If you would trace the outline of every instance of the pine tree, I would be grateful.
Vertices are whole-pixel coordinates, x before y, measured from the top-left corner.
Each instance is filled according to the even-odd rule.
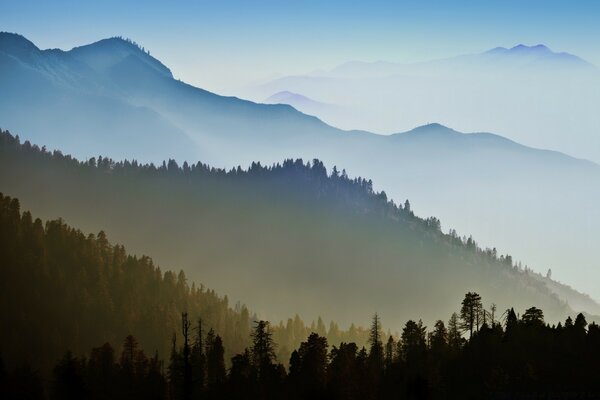
[[[544,326],[544,318],[543,311],[535,307],[530,307],[532,308],[527,309],[523,315],[521,319],[525,325],[534,326]]]
[[[195,339],[191,350],[190,359],[192,370],[193,397],[198,397],[203,393],[205,384],[206,358],[204,350],[202,320],[199,318],[195,334]]]
[[[518,324],[518,319],[514,310],[514,308],[510,308],[507,312],[506,321],[506,333],[509,334],[511,333],[517,328]]]
[[[474,292],[468,292],[463,300],[460,314],[461,324],[460,326],[462,330],[469,333],[469,337],[471,338],[475,330],[479,330],[481,314],[483,309],[480,295]]]
[[[272,368],[276,358],[275,355],[275,344],[272,338],[272,332],[270,331],[269,322],[261,320],[254,323],[256,324],[252,335],[252,346],[251,351],[253,364],[259,374],[259,378]]]
[[[392,364],[394,360],[394,353],[396,345],[393,337],[390,335],[385,346],[385,358],[384,360],[386,368],[389,368]]]
[[[190,400],[192,395],[192,369],[190,359],[190,355],[191,351],[190,346],[190,331],[191,323],[188,318],[188,314],[184,312],[181,317],[183,342],[182,356],[183,364],[183,385],[182,392],[184,400]]]
[[[384,355],[383,346],[381,338],[381,326],[379,317],[376,312],[373,317],[368,340],[370,347],[369,354],[369,358],[372,364],[377,368],[381,368],[383,365]]]
[[[298,390],[302,393],[304,398],[319,398],[323,395],[325,388],[327,376],[327,348],[328,346],[326,338],[315,333],[311,333],[305,342],[301,343],[296,356],[289,361],[294,363],[294,373],[293,378],[296,382],[298,386]],[[289,373],[292,374],[292,369]]]
[[[438,320],[434,325],[434,329],[431,335],[431,341],[430,345],[433,352],[438,355],[444,354],[448,345],[448,332],[442,320]]]
[[[224,383],[226,375],[224,359],[224,349],[221,337],[216,335],[212,341],[206,355],[207,359],[207,382],[209,391],[212,393],[218,392]]]
[[[449,346],[453,351],[457,351],[461,348],[463,340],[460,330],[458,315],[455,313],[453,313],[448,323],[448,342]]]
[[[423,326],[422,321],[416,322],[412,320],[408,320],[403,329],[401,337],[402,341],[402,351],[404,358],[407,363],[413,363],[423,358],[426,351],[426,327]]]

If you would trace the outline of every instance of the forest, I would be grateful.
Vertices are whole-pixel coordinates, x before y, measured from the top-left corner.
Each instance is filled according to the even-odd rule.
[[[499,321],[481,307],[481,296],[470,291],[464,296],[459,313],[453,313],[447,324],[439,319],[430,331],[419,321],[408,320],[398,338],[383,335],[377,313],[373,318],[367,346],[360,348],[353,342],[330,346],[326,338],[313,332],[292,352],[287,370],[275,355],[276,344],[268,321],[254,321],[249,346],[226,362],[223,338],[211,328],[206,333],[201,322],[194,325],[185,312],[181,314],[180,332],[172,338],[172,348],[168,360],[160,360],[157,354],[149,357],[134,336],[128,335],[117,350],[108,342],[93,348],[86,356],[76,356],[68,350],[54,367],[51,378],[45,386],[40,375],[27,364],[8,371],[0,361],[0,394],[2,398],[29,399],[269,399],[397,399],[566,398],[597,398],[600,394],[597,361],[600,356],[600,327],[594,323],[588,325],[582,313],[557,325],[545,324],[542,310],[532,306],[519,317],[513,309],[507,310]]]
[[[19,199],[22,205],[46,221],[61,218],[85,232],[105,232],[115,243],[124,244],[132,255],[150,255],[156,264],[183,270],[189,282],[199,282],[233,299],[232,303],[250,304],[258,315],[266,315],[277,325],[280,320],[287,331],[295,330],[286,320],[296,314],[308,321],[314,321],[319,334],[337,328],[326,321],[336,320],[340,327],[367,326],[373,310],[377,310],[392,332],[399,332],[405,320],[419,318],[431,326],[439,316],[452,314],[453,300],[474,289],[486,299],[488,308],[493,303],[503,310],[512,306],[522,310],[534,303],[543,309],[549,322],[557,322],[581,311],[587,311],[586,318],[591,321],[600,309],[590,298],[535,272],[492,247],[481,247],[475,240],[450,229],[441,230],[441,222],[435,217],[421,218],[413,213],[413,205],[407,200],[399,204],[392,201],[369,180],[352,176],[332,165],[330,170],[320,161],[287,160],[270,166],[253,163],[246,168],[221,169],[198,162],[194,163],[167,161],[157,165],[95,157],[84,161],[32,144],[4,131],[0,136],[0,180],[3,192]],[[293,341],[281,341],[289,353],[306,335],[298,333]],[[422,293],[428,293],[428,301],[421,301]]]
[[[110,244],[104,232],[86,235],[59,220],[47,221],[44,225],[39,218],[34,219],[29,211],[21,212],[19,200],[0,194],[0,326],[10,328],[0,330],[0,351],[5,361],[12,364],[26,361],[46,374],[66,347],[75,353],[80,354],[99,341],[116,342],[134,331],[140,344],[162,355],[169,353],[172,334],[179,328],[179,314],[182,309],[202,318],[205,328],[217,330],[228,345],[226,357],[243,350],[249,343],[250,324],[257,318],[242,304],[229,305],[227,296],[219,296],[214,291],[187,280],[183,272],[163,271],[147,256],[138,257],[127,254],[123,246]],[[327,327],[321,318],[308,325],[297,315],[274,326],[272,332],[279,345],[277,355],[285,359],[309,332],[314,331],[328,338],[330,342],[353,341],[362,344],[366,343],[369,330],[353,325],[343,331],[333,320]]]
[[[149,256],[129,253],[122,244],[112,244],[104,230],[89,235],[59,219],[42,220],[23,210],[19,199],[0,193],[0,399],[244,399],[515,398],[596,398],[600,392],[597,362],[600,355],[600,327],[586,315],[574,312],[551,292],[535,274],[492,249],[481,249],[472,238],[442,233],[438,219],[415,217],[408,200],[400,206],[388,200],[385,193],[373,191],[372,182],[333,169],[330,175],[320,161],[289,160],[268,168],[255,163],[247,170],[220,170],[201,164],[178,166],[173,160],[159,167],[99,158],[81,162],[57,152],[49,152],[4,132],[0,137],[0,163],[21,166],[11,171],[29,187],[44,183],[25,170],[24,165],[42,175],[59,173],[67,179],[55,181],[70,207],[103,207],[119,186],[125,193],[112,202],[130,202],[125,187],[135,180],[148,186],[132,188],[158,196],[195,190],[206,208],[207,195],[243,223],[247,217],[225,200],[234,193],[254,212],[263,203],[262,211],[279,203],[279,214],[297,213],[283,222],[304,223],[309,229],[318,218],[340,217],[347,225],[333,226],[328,234],[340,235],[339,227],[360,225],[368,234],[381,230],[399,240],[396,248],[409,252],[415,267],[433,259],[417,259],[435,251],[440,259],[447,257],[447,269],[436,272],[459,274],[459,263],[469,265],[471,275],[479,270],[487,280],[472,280],[468,290],[440,309],[451,311],[431,321],[412,309],[413,318],[405,318],[406,308],[399,285],[385,313],[390,319],[403,320],[400,329],[383,329],[381,313],[373,315],[370,328],[318,318],[306,325],[299,315],[271,323],[246,307],[187,277],[183,271],[162,270]],[[516,297],[518,307],[498,305],[473,284],[477,282]],[[415,291],[416,299],[436,309],[437,293]],[[291,309],[293,303],[282,302],[277,291],[260,293],[265,300]],[[92,186],[99,196],[93,204],[73,200],[84,200]],[[350,316],[363,321],[362,309],[346,307]],[[204,252],[211,251],[202,236],[195,242]],[[186,209],[189,198],[167,205]],[[168,240],[165,229],[151,244]],[[556,307],[549,317],[543,313],[544,304]],[[81,192],[71,191],[70,182],[80,185]],[[134,221],[147,228],[153,221]],[[370,316],[380,309],[370,304]],[[302,272],[315,271],[317,266],[308,266]],[[274,224],[277,218],[261,214]],[[559,314],[571,315],[557,322]]]
[[[600,36],[600,0],[560,1],[269,0],[185,1],[80,1],[0,0],[0,400],[600,400]]]
[[[481,295],[469,291],[446,322],[439,320],[430,329],[420,320],[407,320],[399,334],[384,333],[380,317],[375,313],[370,329],[343,332],[333,323],[327,332],[322,321],[307,328],[298,317],[276,326],[252,316],[245,306],[228,306],[228,300],[201,286],[189,285],[183,273],[163,272],[148,257],[129,256],[121,245],[111,245],[103,232],[88,236],[58,220],[43,222],[26,211],[21,213],[19,200],[0,194],[0,318],[0,399],[259,399],[512,398],[516,395],[550,398],[593,398],[600,393],[597,361],[600,356],[600,327],[580,314],[556,325],[545,322],[543,311],[532,305],[519,316],[514,309],[498,310],[496,306],[485,307]]]

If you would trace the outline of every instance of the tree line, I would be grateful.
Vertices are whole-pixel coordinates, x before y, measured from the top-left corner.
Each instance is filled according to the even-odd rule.
[[[203,315],[204,327],[217,331],[228,344],[227,357],[244,349],[248,344],[251,325],[257,318],[243,304],[230,305],[227,296],[220,296],[213,290],[189,282],[183,272],[163,271],[148,257],[128,255],[123,245],[111,245],[104,232],[86,235],[70,227],[61,219],[43,222],[27,211],[21,212],[19,200],[0,194],[0,327],[0,352],[8,366],[26,362],[44,372],[49,371],[57,358],[68,348],[75,354],[83,354],[94,344],[103,341],[114,343],[132,332],[138,333],[137,341],[146,348],[156,351],[162,356],[169,353],[172,332],[179,326],[178,311],[186,308],[191,315]],[[321,318],[308,325],[297,315],[273,327],[274,338],[281,344],[277,355],[287,360],[291,351],[312,331],[318,332],[335,344],[345,339],[365,344],[368,334],[368,330],[354,325],[343,331],[333,320],[327,328]]]
[[[364,214],[374,214],[405,223],[424,231],[426,235],[449,245],[455,246],[472,253],[485,260],[494,263],[521,275],[521,279],[526,279],[528,275],[542,275],[534,273],[528,266],[515,261],[510,254],[499,254],[496,248],[483,248],[470,236],[460,236],[455,229],[449,229],[447,235],[441,231],[441,221],[433,216],[421,218],[412,211],[410,202],[407,198],[403,204],[388,198],[386,192],[374,190],[372,180],[359,177],[350,177],[344,168],[340,171],[335,165],[329,173],[322,160],[287,159],[280,163],[265,166],[259,162],[253,162],[245,169],[239,166],[230,169],[214,167],[200,161],[193,163],[184,162],[180,165],[173,158],[158,164],[126,160],[117,161],[107,157],[100,156],[81,161],[58,150],[50,151],[44,146],[39,146],[28,141],[21,142],[19,135],[13,135],[8,131],[0,129],[0,155],[7,158],[19,158],[20,163],[47,165],[45,161],[51,161],[53,166],[66,171],[70,175],[91,172],[93,176],[107,175],[144,182],[149,179],[167,178],[171,183],[164,190],[171,190],[177,182],[189,182],[201,188],[211,183],[233,182],[239,187],[253,187],[255,192],[266,192],[273,196],[280,196],[282,189],[296,199],[314,197],[326,200],[338,210],[358,210]],[[528,285],[536,286],[537,290],[544,291],[545,286],[536,280],[528,279]],[[272,193],[274,184],[282,186],[277,188],[280,192]]]
[[[104,229],[137,254],[150,254],[163,265],[177,265],[185,270],[187,278],[197,282],[210,282],[213,287],[235,287],[227,291],[262,309],[284,317],[289,312],[316,317],[313,310],[320,309],[298,297],[300,293],[312,293],[312,299],[324,297],[321,314],[348,326],[355,318],[350,309],[363,316],[371,313],[363,293],[370,292],[369,299],[383,315],[395,315],[399,319],[387,321],[398,330],[404,316],[417,314],[430,321],[451,311],[450,301],[474,286],[486,297],[495,299],[501,306],[539,304],[551,319],[564,319],[570,310],[568,305],[551,290],[544,279],[519,266],[509,255],[502,255],[493,249],[481,249],[472,238],[459,236],[454,230],[445,235],[437,218],[418,218],[408,200],[398,205],[373,188],[373,183],[367,179],[351,177],[335,167],[329,171],[320,160],[287,160],[269,166],[254,162],[247,168],[215,168],[202,163],[181,163],[171,160],[158,164],[144,164],[129,160],[115,161],[105,157],[96,157],[81,161],[57,151],[51,152],[4,132],[0,136],[0,178],[6,191],[17,195],[33,210],[45,216],[59,216],[95,232]],[[278,290],[291,287],[278,302],[267,302],[258,289]],[[288,354],[308,333],[297,330],[292,340],[277,339]],[[432,309],[415,300],[425,290],[435,297]],[[284,329],[289,332],[296,331],[293,317],[291,325],[284,320]],[[351,307],[338,307],[341,298],[347,298]],[[232,277],[250,284],[232,286]],[[397,290],[399,295],[393,306],[388,300]],[[339,340],[361,342],[349,335]],[[367,289],[356,297],[355,286]],[[296,309],[287,311],[287,303],[295,304]],[[334,333],[337,329],[326,323],[326,327]],[[342,270],[348,279],[340,279]],[[303,278],[297,271],[307,271]],[[97,205],[91,213],[90,204]]]
[[[583,314],[556,325],[545,324],[543,310],[531,306],[519,316],[512,308],[497,316],[493,306],[489,311],[483,308],[480,296],[475,291],[466,294],[458,313],[452,314],[447,324],[439,319],[430,331],[419,321],[407,320],[399,337],[383,336],[379,315],[373,317],[367,346],[360,347],[351,341],[330,346],[326,338],[313,332],[292,352],[286,369],[276,355],[276,344],[269,321],[255,321],[249,336],[249,346],[226,362],[223,338],[212,329],[206,330],[201,319],[191,320],[187,313],[182,313],[179,330],[172,338],[170,359],[161,362],[157,354],[148,357],[133,335],[126,336],[119,353],[108,343],[92,349],[87,357],[77,357],[67,351],[53,369],[52,378],[45,389],[38,374],[24,366],[8,372],[0,362],[0,392],[5,398],[96,399],[342,399],[512,398],[596,398],[600,393],[600,368],[597,362],[600,356],[600,327],[594,323],[588,324]]]

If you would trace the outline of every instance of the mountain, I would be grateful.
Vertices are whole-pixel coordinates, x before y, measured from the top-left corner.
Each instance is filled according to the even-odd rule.
[[[555,285],[566,293],[564,286],[554,281],[545,282],[531,270],[520,266],[509,256],[500,256],[496,249],[480,249],[472,238],[461,238],[454,232],[443,234],[436,218],[421,219],[415,216],[408,201],[404,206],[396,206],[384,193],[373,190],[372,181],[348,178],[344,171],[328,174],[324,164],[315,159],[311,164],[289,160],[268,168],[254,162],[248,170],[238,168],[227,171],[199,163],[178,165],[173,159],[159,167],[102,158],[82,162],[58,152],[50,153],[3,132],[0,143],[0,179],[3,191],[18,196],[25,207],[46,218],[63,217],[88,231],[97,231],[101,228],[136,254],[150,254],[158,262],[180,265],[192,280],[200,279],[220,292],[235,294],[235,299],[252,305],[261,317],[277,321],[294,312],[309,318],[321,315],[347,325],[351,322],[366,324],[376,310],[391,330],[398,330],[407,319],[420,317],[427,323],[458,310],[463,294],[470,290],[479,291],[488,307],[494,302],[501,311],[512,305],[522,310],[533,305],[543,308],[548,322],[562,319],[573,310],[550,289],[549,285]],[[411,133],[389,139],[411,141],[425,137]],[[427,133],[455,136],[460,134],[431,127]],[[481,141],[496,140],[482,135]]]
[[[226,297],[221,297],[206,288],[189,284],[183,272],[161,271],[148,256],[138,257],[127,254],[123,246],[109,244],[105,232],[87,235],[65,224],[63,220],[42,221],[34,218],[30,212],[21,210],[19,200],[0,194],[0,297],[2,306],[0,320],[5,329],[0,332],[0,356],[9,365],[21,365],[26,362],[35,369],[42,369],[46,374],[67,349],[81,355],[93,346],[99,346],[107,342],[118,344],[128,335],[134,334],[144,347],[160,353],[163,358],[169,354],[172,335],[179,330],[181,312],[186,311],[195,319],[202,316],[205,329],[214,329],[228,342],[233,352],[243,350],[248,343],[251,317],[245,306],[230,307]]]
[[[191,86],[174,79],[169,69],[134,43],[120,38],[111,38],[67,51],[53,50],[40,50],[25,38],[16,34],[0,33],[0,89],[4,95],[0,101],[0,119],[3,125],[23,133],[29,139],[87,157],[100,153],[119,158],[132,157],[139,160],[159,161],[166,157],[185,159],[201,158],[216,163],[224,162],[220,154],[229,153],[251,134],[254,146],[266,150],[274,146],[297,145],[311,138],[340,132],[314,118],[301,114],[288,105],[265,105],[217,95]],[[271,153],[273,157],[282,155],[274,149]]]
[[[326,115],[330,117],[335,116],[335,119],[344,118],[348,111],[334,104],[324,103],[317,101],[297,93],[294,93],[286,91],[281,91],[270,96],[263,101],[263,103],[270,104],[286,104],[292,106],[297,110],[310,115]]]
[[[197,334],[196,323],[201,317],[204,334],[212,329],[225,341],[227,358],[249,347],[251,323],[257,319],[240,302],[231,307],[227,296],[222,296],[196,282],[190,282],[182,271],[163,271],[148,257],[128,254],[123,246],[111,244],[103,230],[96,234],[86,234],[69,226],[61,219],[43,222],[28,211],[21,211],[19,200],[0,194],[0,321],[3,327],[10,327],[0,331],[0,365],[21,366],[26,363],[35,370],[48,375],[52,367],[67,350],[81,356],[90,348],[106,343],[119,344],[127,335],[134,335],[142,346],[164,360],[171,353],[173,333],[180,334],[181,312],[187,312]],[[287,324],[272,324],[273,339],[279,344],[276,355],[286,364],[292,350],[313,331],[328,339],[332,345],[350,341],[362,345],[366,344],[367,330],[353,325],[351,330],[341,330],[334,321],[326,328],[321,318],[308,326],[296,315],[294,319],[288,319]]]
[[[183,131],[149,108],[135,105],[115,93],[118,89],[105,74],[107,69],[116,68],[121,64],[145,58],[133,44],[117,39],[100,42],[98,55],[106,53],[108,46],[115,51],[110,64],[93,63],[94,58],[84,47],[68,52],[57,50],[39,50],[35,45],[19,35],[0,33],[0,90],[4,94],[0,100],[0,115],[4,124],[30,133],[32,139],[45,139],[51,145],[64,145],[66,150],[85,154],[90,149],[125,156],[134,145],[138,148],[138,155],[150,159],[158,157],[159,153],[193,155],[188,151],[192,146],[192,142]],[[148,63],[143,64],[149,71],[159,71]],[[58,128],[49,133],[48,125],[53,125]],[[5,94],[10,94],[10,101]]]
[[[591,106],[600,102],[600,69],[573,54],[553,51],[543,44],[532,46],[519,45],[509,48],[499,47],[480,53],[463,55],[437,60],[405,64],[382,61],[371,62],[353,61],[345,63],[328,71],[281,77],[246,90],[240,90],[239,94],[251,99],[261,99],[280,90],[294,92],[348,109],[343,116],[321,110],[315,115],[333,125],[345,129],[358,129],[386,134],[402,131],[434,121],[468,132],[483,130],[502,133],[517,141],[536,147],[550,148],[595,161],[600,161],[600,139],[594,133],[600,125],[600,119]]]
[[[592,294],[600,289],[595,247],[599,238],[593,226],[600,224],[599,191],[599,166],[558,153],[528,147],[494,134],[484,133],[466,134],[429,121],[456,121],[454,125],[492,126],[500,116],[516,130],[502,128],[499,132],[542,134],[549,144],[557,131],[565,143],[575,143],[575,127],[579,121],[594,125],[596,101],[583,101],[600,93],[585,73],[571,74],[569,80],[547,81],[541,73],[520,75],[492,73],[485,79],[471,73],[458,76],[442,72],[433,75],[424,68],[416,68],[413,75],[376,79],[352,79],[306,76],[299,80],[306,90],[288,90],[341,107],[346,115],[344,124],[366,116],[370,124],[423,120],[423,126],[409,133],[384,136],[362,131],[343,131],[283,104],[267,105],[214,94],[173,79],[170,70],[133,42],[115,37],[68,51],[41,50],[19,35],[0,33],[0,125],[35,143],[85,159],[101,154],[117,159],[160,162],[164,159],[196,160],[225,169],[260,162],[266,166],[286,158],[321,159],[329,166],[344,167],[349,175],[371,177],[377,190],[385,189],[388,196],[399,203],[410,197],[420,215],[435,215],[443,221],[445,230],[452,228],[475,235],[485,245],[509,251],[536,270],[544,272],[550,267],[558,279]],[[597,136],[589,129],[585,148],[593,151]],[[261,99],[281,90],[270,90]],[[581,97],[580,89],[589,94]]]
[[[448,72],[452,69],[467,69],[471,72],[486,73],[509,69],[526,70],[534,73],[549,69],[571,71],[578,68],[580,72],[597,72],[596,66],[572,54],[564,52],[558,53],[542,44],[531,46],[520,44],[510,48],[499,47],[480,53],[463,55],[450,58],[417,63],[406,64],[381,61],[371,62],[353,61],[342,64],[329,71],[308,74],[315,77],[322,76],[334,78],[381,78],[387,76],[408,73],[413,73],[417,70],[430,73]]]
[[[553,51],[543,44],[539,44],[532,46],[528,46],[520,44],[511,48],[497,47],[486,52],[481,55],[482,58],[486,57],[489,61],[500,62],[512,62],[516,63],[522,67],[541,66],[551,66],[569,68],[575,67],[585,69],[596,69],[592,64],[572,54],[564,52],[558,53]]]
[[[287,104],[295,107],[296,108],[300,107],[313,106],[320,106],[324,104],[308,98],[299,94],[285,91],[283,91],[274,94],[266,99],[265,98],[264,103],[271,104]]]

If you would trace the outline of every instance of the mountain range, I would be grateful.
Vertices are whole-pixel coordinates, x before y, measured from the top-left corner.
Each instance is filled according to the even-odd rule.
[[[269,168],[254,162],[246,171],[238,168],[227,171],[199,163],[178,165],[173,159],[158,166],[99,158],[81,162],[58,152],[51,153],[27,142],[23,143],[5,131],[0,138],[0,179],[3,191],[18,196],[22,205],[44,218],[60,217],[89,231],[103,231],[115,240],[126,245],[133,254],[150,254],[161,266],[167,262],[184,269],[187,277],[251,306],[261,318],[277,321],[295,313],[307,319],[333,318],[345,327],[353,322],[365,326],[376,310],[392,331],[399,331],[408,318],[422,318],[426,325],[457,310],[465,292],[476,289],[482,296],[487,309],[496,304],[499,315],[511,305],[520,310],[535,305],[543,309],[547,321],[556,322],[577,311],[575,306],[598,312],[600,306],[587,296],[518,264],[510,255],[502,255],[494,248],[483,249],[471,238],[461,237],[455,232],[443,233],[436,218],[423,219],[415,215],[409,202],[399,206],[390,201],[384,193],[375,191],[368,180],[350,178],[340,170],[329,173],[321,161],[286,160]]]
[[[464,134],[436,123],[425,125],[407,132],[385,136],[357,130],[343,131],[283,104],[259,104],[233,97],[224,97],[186,84],[175,79],[167,67],[133,42],[119,38],[112,38],[69,50],[41,50],[21,35],[1,33],[0,41],[0,125],[34,143],[84,159],[99,155],[120,159],[161,162],[169,158],[191,162],[198,160],[219,167],[247,166],[256,161],[268,165],[286,158],[320,159],[352,176],[371,177],[375,190],[383,190],[398,203],[409,197],[417,214],[441,217],[443,229],[454,228],[463,233],[473,233],[483,246],[494,245],[542,272],[551,267],[556,278],[593,294],[599,290],[595,247],[598,239],[591,227],[600,223],[600,213],[596,205],[600,199],[600,185],[589,184],[600,180],[600,166],[559,153],[531,148],[491,133]],[[325,83],[332,78],[304,77],[312,85],[330,89]],[[486,114],[471,110],[472,118],[485,118]],[[440,100],[430,93],[425,93],[430,104]],[[328,96],[309,96],[329,104]],[[396,113],[411,113],[396,104]]]
[[[272,93],[288,91],[342,107],[349,111],[342,116],[324,109],[314,114],[329,124],[345,129],[359,129],[385,134],[402,131],[434,121],[464,131],[487,131],[498,132],[514,140],[535,147],[549,148],[598,162],[600,158],[600,140],[595,133],[600,125],[600,120],[592,107],[600,101],[600,69],[573,54],[554,52],[543,44],[533,46],[519,45],[509,48],[499,47],[483,52],[430,61],[404,64],[385,61],[368,62],[358,61],[347,62],[329,70],[308,73],[302,75],[286,76],[234,92],[242,96],[259,101]]]
[[[139,160],[159,161],[166,157],[182,159],[201,159],[218,164],[223,163],[227,150],[241,145],[252,132],[254,147],[268,148],[278,146],[300,144],[314,136],[320,136],[339,132],[314,118],[304,115],[285,105],[265,105],[217,95],[175,80],[168,69],[134,43],[120,38],[111,38],[65,52],[58,50],[41,50],[20,35],[1,33],[0,38],[0,87],[5,95],[0,102],[0,117],[2,124],[26,135],[35,142],[43,142],[52,147],[59,147],[64,151],[85,156],[103,154],[119,158],[132,157]],[[48,126],[53,126],[54,132],[48,132]],[[271,154],[274,158],[276,150],[272,148]]]
[[[317,77],[322,76],[334,78],[377,78],[406,73],[414,73],[417,68],[423,73],[439,73],[443,70],[447,71],[453,69],[467,69],[472,73],[489,73],[508,69],[533,72],[550,69],[571,71],[576,68],[581,72],[597,72],[594,65],[572,54],[555,52],[543,44],[529,46],[520,44],[510,48],[499,47],[477,54],[468,54],[449,58],[423,62],[406,64],[382,61],[372,62],[353,61],[342,64],[329,71],[318,71],[308,75]]]

